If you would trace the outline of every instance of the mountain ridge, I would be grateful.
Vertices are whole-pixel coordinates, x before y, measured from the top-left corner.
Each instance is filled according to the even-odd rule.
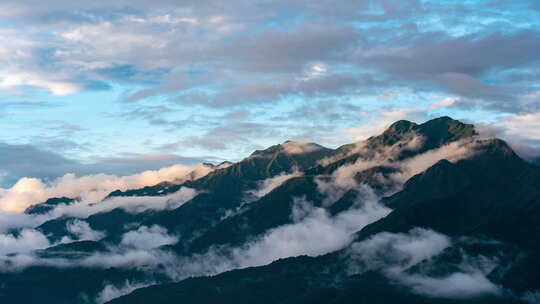
[[[110,285],[121,291],[122,286],[156,284],[110,303],[211,303],[219,297],[225,301],[248,303],[261,298],[270,303],[351,303],[356,301],[420,303],[454,303],[454,299],[430,296],[418,291],[411,280],[444,280],[453,276],[485,280],[484,290],[476,296],[460,301],[464,303],[521,303],[520,297],[493,293],[497,284],[519,295],[540,288],[540,282],[534,274],[524,274],[525,269],[540,269],[535,263],[540,248],[526,236],[537,236],[536,223],[540,222],[539,196],[535,186],[540,180],[539,168],[524,161],[501,139],[479,139],[473,126],[444,116],[421,124],[398,120],[382,133],[363,142],[330,149],[311,143],[287,141],[253,153],[241,161],[218,168],[200,178],[111,193],[105,200],[92,204],[92,208],[105,204],[113,206],[84,216],[65,215],[47,220],[35,229],[51,242],[51,246],[34,252],[35,264],[14,273],[1,274],[0,300],[14,301],[15,291],[39,281],[34,290],[40,294],[49,288],[54,295],[50,303],[70,303],[82,293],[95,296]],[[440,250],[406,267],[385,264],[396,258],[384,255],[404,248],[396,247],[402,239],[418,242],[438,241]],[[387,239],[397,240],[386,245],[388,249],[372,253],[383,256],[381,266],[357,273],[349,273],[353,263],[367,264],[354,249]],[[484,274],[477,264],[465,265],[476,272],[470,273],[462,265],[485,258],[496,265]],[[87,275],[71,290],[58,290],[64,284],[80,275]],[[285,276],[290,276],[288,289],[279,290]],[[39,297],[28,296],[21,301],[35,304]],[[178,193],[191,193],[180,204]],[[133,257],[144,257],[146,262],[130,262]],[[145,208],[126,208],[133,202]],[[68,207],[77,208],[81,202],[76,200]],[[93,299],[88,298],[75,303],[92,303]],[[106,271],[93,268],[104,263]],[[53,266],[60,261],[67,266]],[[397,256],[419,253],[404,252]]]

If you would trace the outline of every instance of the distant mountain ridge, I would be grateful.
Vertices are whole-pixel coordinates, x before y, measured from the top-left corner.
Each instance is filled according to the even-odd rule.
[[[506,143],[500,140],[489,140],[482,145],[478,154],[472,158],[452,163],[443,159],[424,172],[415,176],[406,183],[404,190],[386,199],[385,203],[396,208],[388,216],[362,229],[356,236],[357,243],[382,233],[406,233],[415,227],[428,228],[458,237],[465,235],[478,238],[475,245],[465,247],[458,240],[437,263],[452,265],[453,261],[466,252],[471,255],[497,258],[501,264],[491,272],[491,278],[520,293],[540,287],[537,239],[540,235],[537,225],[540,221],[540,194],[536,186],[540,180],[540,170],[519,158]],[[395,301],[402,303],[454,303],[455,300],[420,296],[396,286],[382,274],[373,272],[347,278],[335,279],[343,275],[338,265],[342,263],[345,250],[313,258],[291,258],[262,267],[235,271],[212,277],[192,279],[177,283],[141,289],[132,294],[115,300],[110,303],[142,303],[146,300],[154,299],[159,303],[175,303],[181,301],[188,303],[209,303],[219,298],[226,302],[249,303],[256,298],[267,299],[261,303],[359,303],[387,303]],[[521,299],[508,293],[477,295],[468,300],[460,299],[458,303],[521,303]],[[295,288],[277,289],[283,279]],[[513,271],[503,270],[511,262],[518,270]],[[504,241],[502,243],[480,241],[485,238]],[[459,255],[450,254],[455,247]],[[516,197],[522,204],[516,206]],[[523,267],[534,267],[525,271]],[[255,287],[258,293],[251,292]]]
[[[390,125],[383,133],[361,142],[330,149],[314,143],[288,141],[253,153],[239,162],[219,164],[207,175],[178,182],[171,181],[144,188],[112,192],[102,203],[114,206],[82,217],[68,215],[48,220],[36,228],[55,245],[33,253],[41,262],[17,272],[0,273],[0,300],[27,303],[94,303],[97,294],[109,283],[119,288],[139,282],[157,285],[137,290],[110,303],[246,303],[473,303],[525,303],[525,295],[540,290],[540,248],[535,242],[540,236],[540,193],[536,186],[540,183],[540,168],[523,160],[501,139],[478,139],[474,126],[445,116],[419,124],[403,120]],[[61,203],[76,208],[80,202],[60,197],[26,209],[29,216],[45,215]],[[439,285],[456,284],[457,295],[433,294]],[[194,193],[171,209],[162,200],[180,200],[178,194],[188,189]],[[132,201],[142,205],[163,204],[163,208],[129,209],[122,207]],[[145,256],[145,264],[125,265],[121,262],[134,256]],[[462,296],[471,292],[458,278],[479,284],[472,296]],[[427,246],[398,247],[402,238],[413,244],[434,244]],[[145,240],[144,247],[132,248],[135,236]],[[90,265],[111,260],[103,270]],[[274,251],[280,253],[266,261],[262,256]],[[252,255],[252,247],[262,245],[268,246]],[[350,272],[357,263],[368,270]],[[33,292],[22,296],[19,290],[28,288]],[[54,266],[59,261],[70,266]],[[41,295],[50,293],[48,302]],[[417,250],[429,248],[430,254]],[[364,261],[361,256],[374,254]],[[297,244],[307,240],[304,248]],[[370,250],[356,252],[358,247]],[[385,256],[397,250],[399,254]]]

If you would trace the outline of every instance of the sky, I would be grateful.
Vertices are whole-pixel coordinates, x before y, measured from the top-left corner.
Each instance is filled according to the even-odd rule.
[[[24,176],[50,180],[71,172],[79,175],[101,173],[124,175],[178,164],[191,165],[206,161],[240,160],[255,150],[288,140],[312,141],[330,147],[364,139],[381,131],[394,120],[407,119],[419,122],[444,115],[474,123],[484,132],[507,139],[531,156],[536,156],[540,141],[540,2],[517,0],[456,1],[378,0],[345,1],[235,0],[222,1],[160,0],[73,1],[69,0],[1,0],[0,8],[0,187],[8,187]]]

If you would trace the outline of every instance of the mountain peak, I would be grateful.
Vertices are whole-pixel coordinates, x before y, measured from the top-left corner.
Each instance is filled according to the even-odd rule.
[[[414,136],[420,136],[424,137],[425,141],[424,145],[426,149],[431,149],[453,141],[471,137],[477,134],[473,125],[463,123],[459,120],[455,120],[447,116],[436,118],[420,124],[405,120],[399,120],[388,127],[381,135],[369,138],[368,141],[373,145],[381,145],[386,146],[393,145],[400,141],[412,138]]]
[[[257,150],[252,153],[250,157],[263,156],[271,156],[277,153],[296,154],[307,154],[316,152],[321,151],[330,151],[331,149],[326,148],[318,144],[310,142],[298,141],[294,141],[288,140],[280,144],[274,145],[262,150]]]
[[[482,140],[482,143],[479,149],[480,155],[485,157],[488,156],[494,157],[520,159],[518,155],[514,151],[504,140],[497,138],[488,139]]]
[[[406,120],[399,120],[390,125],[385,132],[392,132],[403,133],[411,131],[417,124],[413,122]]]

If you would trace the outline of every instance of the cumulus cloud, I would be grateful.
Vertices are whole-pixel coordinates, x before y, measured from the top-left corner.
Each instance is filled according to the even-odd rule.
[[[55,197],[68,197],[90,202],[97,202],[101,200],[114,190],[123,190],[140,188],[146,186],[152,186],[161,182],[167,181],[174,182],[181,182],[190,179],[195,179],[204,176],[213,170],[213,167],[202,165],[196,167],[179,165],[172,166],[153,171],[151,170],[128,176],[121,176],[102,174],[89,175],[78,177],[74,174],[67,174],[51,182],[46,182],[37,178],[23,178],[10,188],[6,189],[0,189],[0,210],[20,212],[25,210],[28,206],[46,201],[47,199]]]

